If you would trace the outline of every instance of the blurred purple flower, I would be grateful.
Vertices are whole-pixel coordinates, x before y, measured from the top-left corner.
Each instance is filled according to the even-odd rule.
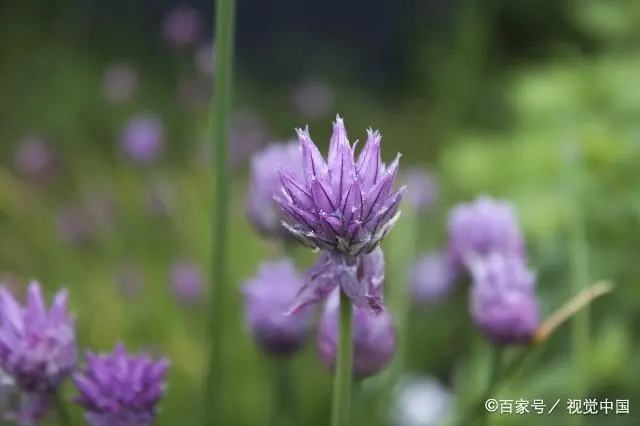
[[[49,177],[54,172],[55,166],[55,158],[54,154],[45,141],[45,140],[37,136],[28,136],[23,139],[20,144],[15,153],[14,160],[15,166],[21,174],[28,178],[43,179]]]
[[[468,267],[471,273],[472,283],[470,296],[472,316],[476,324],[490,341],[499,344],[525,344],[530,342],[540,322],[541,316],[540,307],[535,292],[535,273],[528,269],[524,259],[517,255],[494,252],[483,256],[473,256],[468,259]]]
[[[451,260],[448,253],[437,253],[429,252],[422,255],[413,266],[411,281],[411,292],[414,299],[420,303],[435,303],[447,297],[451,292],[454,286],[458,273],[456,266]]]
[[[247,324],[256,342],[262,350],[271,355],[284,357],[293,355],[303,344],[309,335],[311,324],[311,311],[307,309],[303,310],[299,316],[293,317],[284,315],[293,302],[303,283],[303,276],[297,272],[291,259],[285,258],[277,261],[263,262],[260,266],[255,276],[245,282],[242,288],[245,305],[245,313]]]
[[[60,236],[63,241],[70,244],[86,244],[94,237],[94,227],[90,216],[83,205],[72,205],[63,208],[58,214],[57,221],[57,229]]]
[[[329,112],[334,100],[334,96],[333,92],[329,86],[318,81],[308,80],[300,85],[294,92],[293,101],[296,108],[301,115],[306,118],[320,118],[326,116]]]
[[[85,370],[74,375],[74,381],[79,391],[76,402],[85,409],[85,417],[91,426],[148,426],[152,424],[158,413],[158,405],[166,390],[165,376],[169,365],[169,361],[163,358],[158,361],[153,361],[147,354],[128,354],[120,342],[112,353],[96,355],[90,352],[86,353],[87,365]]]
[[[146,192],[146,201],[149,212],[156,215],[165,215],[169,213],[172,207],[175,197],[174,187],[168,181],[157,181],[149,185]]]
[[[385,237],[400,215],[399,207],[405,187],[394,193],[393,186],[399,165],[400,153],[388,167],[381,160],[381,134],[369,128],[366,143],[359,156],[355,157],[355,145],[349,142],[343,120],[337,115],[330,142],[327,160],[325,160],[312,140],[308,129],[297,129],[303,160],[304,180],[286,171],[281,171],[282,189],[274,195],[284,214],[283,225],[307,248],[337,251],[349,257],[371,252]]]
[[[438,426],[448,424],[451,416],[454,412],[454,399],[451,391],[436,379],[427,376],[415,375],[407,375],[396,385],[393,415],[393,426]]]
[[[287,314],[292,315],[309,305],[317,303],[327,298],[336,287],[341,288],[357,307],[369,310],[377,314],[384,310],[382,285],[384,280],[385,266],[383,250],[378,247],[370,253],[353,258],[349,258],[335,252],[323,251],[317,261],[307,272],[304,284]]]
[[[246,210],[247,218],[254,228],[264,236],[270,238],[292,239],[294,237],[282,225],[282,213],[274,199],[274,194],[280,190],[281,184],[279,171],[283,169],[289,172],[299,180],[303,180],[302,159],[299,145],[296,141],[288,143],[274,143],[253,155],[251,163],[251,171],[249,188],[247,193]]]
[[[196,51],[194,57],[195,67],[198,72],[203,76],[208,77],[213,74],[213,67],[215,55],[215,48],[212,42],[199,47]]]
[[[187,6],[176,8],[168,12],[164,18],[162,24],[162,29],[163,37],[168,45],[175,48],[184,47],[192,44],[199,38],[201,27],[201,20],[200,13],[196,10]]]
[[[178,84],[178,96],[181,104],[189,108],[196,108],[207,104],[211,96],[211,91],[210,84],[201,79],[194,77],[190,77],[179,80]]]
[[[143,285],[143,280],[142,275],[139,269],[136,265],[129,263],[119,268],[116,275],[116,281],[121,294],[126,297],[133,297],[139,294]]]
[[[462,265],[466,256],[473,255],[480,255],[495,251],[507,254],[517,254],[521,256],[525,256],[525,246],[518,219],[513,205],[505,201],[495,199],[488,196],[479,196],[473,202],[460,204],[450,211],[448,227],[449,237],[449,249],[454,261]]]
[[[68,293],[64,289],[56,294],[50,308],[47,308],[40,286],[37,282],[31,282],[28,287],[26,304],[21,306],[5,286],[0,288],[0,365],[5,372],[12,377],[23,396],[21,411],[16,418],[33,420],[39,418],[44,414],[48,406],[48,398],[76,368],[77,360],[77,353],[75,333],[75,317],[67,312]]]
[[[386,311],[378,315],[367,310],[354,307],[353,318],[353,330],[354,350],[353,371],[355,378],[365,378],[376,374],[388,366],[394,357],[396,348],[396,331],[390,314]],[[319,353],[326,366],[332,371],[334,370],[339,338],[339,307],[341,302],[338,288],[328,297],[319,325],[317,347]]]
[[[137,162],[149,164],[156,160],[162,152],[164,148],[164,131],[162,122],[158,117],[149,115],[141,115],[132,119],[125,127],[122,133],[121,140],[121,147],[124,153]]]
[[[171,270],[171,281],[174,294],[182,301],[188,303],[192,303],[197,301],[202,297],[204,288],[204,278],[201,270],[197,264],[186,260],[181,260],[173,263]]]
[[[406,195],[404,197],[407,202],[417,211],[422,211],[428,209],[434,202],[438,194],[438,189],[436,183],[430,175],[420,169],[414,168],[405,173],[404,178],[404,183],[407,187]]]
[[[125,63],[117,63],[111,65],[105,72],[103,83],[103,89],[108,100],[112,102],[122,102],[130,100],[133,96],[137,86],[137,81],[138,79],[136,70],[132,65]]]

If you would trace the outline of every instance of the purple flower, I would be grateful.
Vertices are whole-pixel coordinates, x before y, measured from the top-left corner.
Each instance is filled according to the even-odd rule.
[[[124,129],[121,138],[121,147],[124,153],[137,162],[149,164],[156,160],[163,150],[164,144],[164,132],[162,123],[158,117],[147,115],[140,115],[131,120]]]
[[[200,34],[201,26],[201,21],[199,12],[193,8],[187,7],[179,7],[169,12],[165,17],[162,24],[162,30],[163,36],[167,44],[175,48],[183,47],[191,44],[195,42]]]
[[[87,364],[84,372],[74,374],[74,381],[79,391],[76,402],[86,410],[85,417],[92,426],[150,426],[158,414],[158,405],[166,389],[164,378],[170,362],[164,358],[154,362],[147,354],[128,354],[120,342],[112,353],[97,355],[90,352],[85,353]]]
[[[389,365],[395,355],[396,343],[396,334],[394,325],[390,314],[386,311],[378,315],[366,310],[355,307],[353,314],[353,326],[354,358],[353,362],[354,376],[358,378],[365,378],[376,374]],[[338,288],[329,297],[319,324],[317,348],[322,359],[330,370],[335,369],[335,361],[339,338],[339,327],[338,329],[340,300]]]
[[[516,255],[494,252],[484,256],[471,257],[468,262],[468,267],[471,273],[472,283],[470,296],[471,304],[471,313],[475,323],[483,332],[490,341],[499,344],[522,344],[530,342],[540,322],[541,316],[540,307],[535,292],[535,274],[527,268],[525,261],[522,257]]]
[[[28,287],[26,305],[22,307],[5,286],[0,289],[0,367],[15,380],[17,386],[22,392],[32,394],[44,394],[52,392],[75,370],[77,362],[77,354],[74,324],[76,319],[67,312],[67,293],[64,289],[56,294],[50,308],[47,309],[39,284],[33,281]]]
[[[173,291],[180,300],[190,303],[196,301],[202,296],[204,283],[204,278],[199,267],[195,263],[184,260],[175,262],[171,269],[171,279]]]
[[[244,295],[246,320],[249,328],[259,346],[268,354],[279,356],[290,356],[298,350],[306,340],[309,334],[311,323],[310,311],[305,309],[299,316],[293,317],[284,315],[294,301],[303,284],[303,277],[296,270],[291,260],[285,258],[278,261],[262,263],[256,275],[245,283],[242,290]]]
[[[303,179],[302,160],[299,144],[295,142],[290,143],[272,144],[254,155],[251,162],[251,174],[246,206],[247,218],[257,231],[266,237],[294,238],[282,225],[282,214],[272,195],[281,188],[279,170],[283,169],[290,173],[298,179]]]
[[[202,75],[208,77],[213,74],[213,70],[215,54],[215,49],[213,43],[209,43],[199,47],[196,51],[194,58],[195,66],[196,70]]]
[[[413,296],[418,302],[425,303],[432,303],[440,301],[451,293],[458,275],[458,271],[455,264],[451,260],[448,253],[434,253],[430,252],[422,255],[418,260],[413,267],[411,279],[411,292]]]
[[[27,136],[21,143],[15,153],[14,162],[17,169],[21,173],[26,177],[40,179],[47,177],[52,173],[55,166],[55,158],[53,153],[48,146],[44,139],[36,136]]]
[[[451,211],[449,218],[448,230],[449,234],[449,248],[455,261],[464,265],[464,258],[470,255],[480,255],[495,251],[507,254],[518,254],[522,256],[525,254],[525,248],[524,241],[514,207],[510,203],[492,198],[488,196],[479,196],[473,202],[460,204]]]
[[[369,130],[366,144],[359,156],[355,158],[355,144],[351,145],[348,140],[343,120],[338,116],[334,125],[326,162],[310,137],[308,129],[297,129],[303,158],[304,180],[286,171],[281,172],[282,190],[274,196],[284,213],[284,226],[304,245],[310,248],[337,251],[353,257],[374,250],[389,231],[399,216],[399,206],[405,187],[394,193],[392,189],[398,168],[400,153],[388,167],[380,160],[380,146],[381,136],[377,131]]]
[[[430,207],[437,197],[438,189],[436,184],[432,177],[420,169],[413,169],[404,174],[404,182],[408,187],[405,198],[415,210],[422,211]]]
[[[348,296],[357,307],[369,310],[376,314],[384,311],[382,289],[385,267],[384,256],[381,248],[377,247],[370,253],[354,258],[349,258],[337,253],[324,251],[307,273],[305,282],[288,314],[293,315],[303,308],[311,304],[317,303],[325,299],[338,287]]]
[[[105,73],[103,83],[103,89],[108,100],[112,102],[123,102],[131,99],[136,89],[138,77],[136,71],[132,65],[125,63],[117,63],[110,66]]]
[[[94,230],[92,220],[84,205],[72,205],[63,208],[59,213],[57,219],[57,229],[60,236],[63,241],[69,244],[88,244],[92,238]]]
[[[334,101],[334,96],[332,91],[329,86],[317,81],[310,80],[302,84],[295,90],[293,98],[294,104],[301,115],[308,118],[318,118],[327,115]]]

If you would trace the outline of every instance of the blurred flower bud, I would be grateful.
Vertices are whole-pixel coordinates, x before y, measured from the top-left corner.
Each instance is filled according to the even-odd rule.
[[[541,320],[540,306],[535,293],[535,273],[528,269],[524,259],[519,256],[494,252],[484,256],[471,257],[468,262],[472,280],[470,299],[471,314],[475,323],[490,341],[497,344],[525,344],[530,342]]]
[[[414,167],[404,174],[404,183],[407,187],[407,188],[404,198],[415,210],[422,211],[427,209],[432,206],[438,194],[438,189],[436,183],[431,176],[422,170]]]
[[[15,153],[14,162],[16,167],[20,174],[27,178],[40,180],[48,177],[55,171],[55,158],[53,153],[43,138],[35,136],[28,136],[22,140]]]
[[[413,267],[411,279],[411,292],[414,299],[420,303],[435,303],[445,298],[451,293],[458,275],[458,269],[451,259],[448,253],[437,253],[429,252],[422,255],[416,262]]]
[[[132,119],[123,130],[121,141],[121,145],[123,152],[135,161],[142,163],[151,163],[156,160],[163,150],[164,146],[164,132],[162,123],[159,118],[149,115],[140,115]]]
[[[255,229],[265,237],[291,239],[295,238],[282,226],[282,215],[281,210],[274,199],[274,194],[280,191],[281,183],[279,172],[282,168],[303,180],[302,157],[298,143],[292,143],[272,144],[253,156],[251,164],[251,174],[246,205],[246,212],[248,219]]]
[[[199,47],[196,51],[194,58],[195,66],[196,70],[203,76],[207,77],[211,76],[213,72],[215,53],[215,49],[213,43],[209,43]]]
[[[449,216],[448,230],[449,234],[449,248],[454,261],[464,265],[464,258],[470,255],[479,255],[494,252],[524,256],[525,252],[524,241],[514,207],[508,202],[497,200],[487,196],[479,196],[473,202],[460,204],[453,209]]]
[[[200,269],[197,264],[186,260],[181,260],[173,263],[171,270],[171,281],[174,294],[178,297],[178,299],[186,303],[192,303],[200,299],[203,293],[204,278]]]
[[[106,98],[112,102],[122,102],[130,100],[133,96],[137,85],[137,75],[136,71],[132,65],[125,63],[117,63],[110,66],[105,73],[103,83],[103,88]]]
[[[311,325],[311,311],[306,309],[295,316],[286,316],[285,314],[295,299],[303,284],[303,276],[297,272],[291,260],[287,259],[262,263],[256,275],[245,283],[243,287],[246,320],[257,344],[268,354],[278,356],[291,356],[301,347],[308,337]]]
[[[395,354],[396,346],[396,331],[390,314],[386,311],[376,314],[368,310],[358,308],[354,304],[353,309],[353,335],[354,353],[353,370],[355,378],[365,378],[377,374],[390,364]],[[320,321],[318,333],[317,350],[326,366],[332,371],[335,369],[335,360],[338,348],[339,336],[339,324],[340,290],[336,289],[328,298]]]
[[[162,29],[163,37],[168,45],[175,48],[179,48],[193,44],[199,38],[201,27],[201,19],[198,11],[189,7],[181,7],[171,10],[165,17],[162,24]]]
[[[330,87],[318,81],[308,80],[300,85],[295,91],[293,98],[294,104],[300,115],[306,118],[320,118],[326,116],[329,112],[334,100],[334,95]]]

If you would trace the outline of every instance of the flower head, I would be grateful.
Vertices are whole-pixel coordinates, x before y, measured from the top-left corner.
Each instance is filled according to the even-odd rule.
[[[447,296],[453,288],[457,277],[458,271],[447,253],[424,253],[418,260],[413,267],[411,279],[411,292],[413,296],[417,301],[425,303],[436,302]]]
[[[408,187],[405,198],[415,210],[421,211],[430,207],[434,202],[438,194],[438,189],[434,179],[421,169],[414,168],[406,173],[404,176],[404,182]]]
[[[510,203],[485,196],[480,196],[470,203],[463,203],[453,209],[449,217],[449,248],[455,261],[464,265],[464,258],[470,255],[480,255],[495,251],[502,253],[524,255],[525,251],[524,241],[514,207]]]
[[[292,262],[288,258],[276,261],[263,263],[255,276],[244,284],[243,289],[245,304],[245,312],[247,323],[256,341],[264,351],[272,355],[285,356],[293,354],[307,339],[311,324],[310,311],[306,310],[298,317],[292,317],[284,315],[293,302],[303,283],[303,278],[296,270]]]
[[[0,367],[15,380],[17,386],[21,391],[29,393],[47,393],[56,389],[75,369],[77,361],[77,354],[74,324],[74,317],[67,312],[67,293],[64,289],[56,294],[50,308],[47,309],[39,284],[33,281],[28,287],[26,306],[21,306],[5,286],[0,289]]]
[[[370,253],[354,258],[349,258],[334,252],[323,252],[315,263],[306,274],[305,282],[288,314],[294,314],[307,305],[317,303],[326,298],[338,287],[351,299],[355,306],[365,309],[377,314],[384,310],[382,285],[384,281],[385,273],[384,255],[381,248],[377,247]]]
[[[359,157],[355,157],[355,142],[352,146],[348,140],[343,120],[338,116],[334,124],[327,160],[323,158],[307,130],[297,129],[303,160],[304,179],[300,179],[285,170],[281,172],[282,190],[274,196],[286,216],[282,224],[303,244],[310,248],[337,251],[353,256],[371,252],[387,234],[399,216],[399,206],[405,187],[394,193],[392,189],[398,169],[400,155],[388,166],[381,162],[380,153],[381,134],[369,129],[366,143]]]
[[[15,153],[14,162],[16,167],[20,173],[29,178],[42,179],[51,175],[55,168],[56,159],[54,154],[44,139],[36,136],[27,136],[20,144]]]
[[[165,17],[162,24],[163,37],[169,46],[177,48],[187,46],[195,42],[200,34],[201,26],[201,20],[200,13],[195,9],[188,7],[180,7],[170,11]]]
[[[540,307],[535,292],[535,274],[527,268],[525,260],[519,256],[502,254],[496,251],[485,256],[474,257],[470,259],[468,266],[471,273],[472,283],[470,298],[471,302],[471,313],[475,323],[492,342],[500,344],[522,344],[530,342],[540,322],[541,316]]]
[[[354,376],[361,378],[375,375],[389,365],[395,355],[396,343],[395,329],[390,314],[386,311],[378,315],[366,310],[355,307],[353,312],[354,370]],[[340,290],[336,289],[329,297],[320,321],[317,345],[318,351],[322,359],[330,370],[334,370],[338,343],[339,330],[338,325],[339,320]]]
[[[150,426],[157,415],[159,403],[166,389],[164,379],[169,363],[165,358],[155,362],[148,356],[144,354],[133,355],[126,352],[124,347],[120,342],[112,353],[96,355],[90,352],[86,353],[87,364],[85,370],[74,375],[74,381],[79,391],[76,402],[86,410],[85,416],[92,426]]]
[[[164,132],[162,122],[155,116],[142,115],[131,120],[124,129],[121,138],[121,146],[124,153],[135,161],[142,163],[151,163],[157,159],[163,149],[164,141]]]
[[[203,291],[204,279],[201,271],[197,264],[186,260],[181,260],[174,263],[171,270],[171,280],[174,293],[181,301],[188,302],[193,302],[199,299],[202,295]]]
[[[136,89],[138,79],[136,70],[132,65],[125,63],[118,63],[112,65],[106,70],[103,82],[103,89],[108,100],[114,102],[123,102],[131,99]]]
[[[286,170],[298,179],[303,179],[302,157],[298,143],[292,142],[291,143],[271,144],[253,156],[251,164],[251,177],[246,206],[246,213],[250,222],[258,232],[267,237],[293,238],[291,234],[282,225],[282,212],[274,200],[273,194],[279,190],[281,186],[279,172],[280,168]]]

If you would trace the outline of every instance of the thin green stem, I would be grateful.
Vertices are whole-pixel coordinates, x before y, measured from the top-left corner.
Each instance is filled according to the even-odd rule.
[[[336,362],[336,367],[334,379],[331,426],[349,426],[351,421],[350,405],[351,391],[353,376],[353,326],[352,321],[353,313],[352,302],[345,293],[340,291],[339,339],[339,344]]]
[[[295,396],[291,361],[287,359],[275,359],[273,364],[274,370],[273,385],[274,383],[274,394],[273,392],[274,401],[271,422],[271,426],[296,426],[299,424],[297,416],[297,402]]]
[[[364,402],[365,397],[363,385],[363,380],[354,380],[352,387],[352,418],[350,426],[357,426],[366,424],[365,420],[364,422],[365,412]]]
[[[489,378],[488,382],[490,386],[499,381],[502,370],[503,364],[503,348],[490,343],[488,343],[490,353],[488,369]],[[488,426],[492,424],[492,415],[485,410],[483,412],[484,420],[484,424]]]
[[[57,416],[60,426],[71,426],[72,424],[71,418],[69,414],[65,403],[60,397],[59,393],[56,392],[53,397],[56,409]]]
[[[232,97],[233,48],[234,41],[235,0],[217,0],[215,16],[216,34],[216,57],[214,64],[213,100],[211,110],[211,122],[213,139],[212,162],[214,177],[215,192],[212,269],[213,287],[210,299],[210,350],[206,388],[204,394],[204,424],[227,424],[232,423],[226,419],[222,399],[225,367],[222,346],[223,346],[226,305],[226,288],[228,281],[228,262],[226,249],[228,237],[229,211],[229,195],[228,142]]]
[[[575,315],[572,321],[572,328],[573,386],[572,392],[579,398],[587,395],[588,390],[586,380],[588,373],[589,354],[591,350],[590,335],[590,309],[587,305],[583,310]],[[584,226],[581,213],[576,205],[573,221],[574,228],[572,237],[571,285],[572,293],[577,294],[589,286],[588,257],[587,243],[585,239]],[[572,416],[572,424],[579,425],[584,423],[582,416]]]

